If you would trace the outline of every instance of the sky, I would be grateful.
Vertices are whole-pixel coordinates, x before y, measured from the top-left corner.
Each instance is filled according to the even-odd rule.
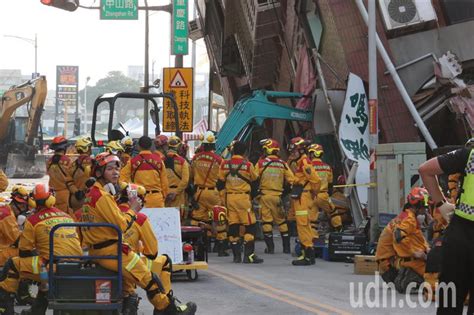
[[[79,89],[83,88],[86,82],[86,78],[90,77],[89,86],[94,85],[96,81],[106,76],[109,71],[121,71],[127,75],[127,65],[144,65],[144,43],[145,15],[144,11],[139,11],[139,20],[100,20],[99,10],[91,10],[79,8],[75,12],[70,12],[41,4],[40,0],[0,0],[0,69],[21,69],[23,74],[30,74],[34,72],[34,44],[21,39],[4,36],[9,35],[33,39],[37,33],[38,72],[47,76],[49,89],[54,88],[56,81],[56,65],[72,65],[79,66]],[[174,64],[174,57],[169,57],[170,45],[170,15],[165,12],[150,12],[150,48],[149,52],[150,72],[151,77],[153,60],[155,63],[154,73],[159,73],[162,67],[166,67]],[[90,6],[100,6],[100,0],[80,0],[81,5]],[[161,5],[168,4],[171,0],[148,0],[148,5]],[[190,56],[184,60],[184,66],[190,66]],[[139,5],[144,5],[144,0],[139,0]]]

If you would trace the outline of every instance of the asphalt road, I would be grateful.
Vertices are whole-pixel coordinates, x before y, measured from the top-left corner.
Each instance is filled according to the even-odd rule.
[[[383,291],[381,283],[374,276],[354,275],[352,263],[341,263],[329,262],[318,259],[315,266],[295,267],[291,265],[292,256],[281,253],[281,242],[275,237],[277,253],[273,255],[263,254],[264,242],[256,242],[257,253],[265,259],[265,263],[258,265],[236,264],[232,263],[232,257],[219,257],[214,253],[209,254],[209,270],[199,272],[198,281],[189,281],[184,274],[175,274],[173,278],[173,292],[183,302],[192,300],[198,304],[198,314],[270,314],[274,315],[285,314],[380,314],[435,314],[434,303],[425,307],[419,304],[417,295],[406,296],[395,293],[392,301],[391,293],[386,296],[386,306],[383,307]],[[140,304],[140,314],[152,314],[152,306],[147,300],[143,290],[139,289],[139,293],[143,298]],[[12,180],[12,182],[33,183],[39,180]],[[354,288],[351,300],[351,283]],[[356,305],[359,297],[361,305]],[[371,289],[369,283],[374,283]],[[416,305],[407,305],[411,302]],[[40,181],[46,181],[46,177]]]

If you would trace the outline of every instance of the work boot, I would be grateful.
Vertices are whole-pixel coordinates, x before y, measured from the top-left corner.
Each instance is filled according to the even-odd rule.
[[[197,309],[197,305],[193,302],[188,302],[185,304],[179,304],[181,303],[177,298],[173,296],[173,291],[170,291],[169,295],[168,293],[168,298],[170,299],[170,303],[167,308],[161,311],[156,309],[154,309],[153,315],[193,315],[195,314]]]
[[[233,262],[236,263],[242,263],[241,250],[242,252],[240,242],[232,242],[231,245],[232,250],[233,254]]]
[[[302,250],[302,254],[297,259],[292,261],[292,265],[297,266],[304,266],[311,265],[311,262],[309,257],[308,256],[307,252],[309,248],[305,248]]]
[[[30,309],[24,310],[21,313],[21,315],[43,315],[45,314],[48,307],[47,292],[43,291],[38,291],[38,292],[37,296]]]
[[[137,315],[140,298],[138,295],[134,293],[135,294],[131,294],[123,299],[122,314],[123,315]]]
[[[264,260],[258,257],[254,252],[254,241],[250,241],[248,242],[244,242],[244,254],[243,263],[252,263],[257,264],[262,263],[265,261]]]
[[[214,237],[210,238],[209,243],[210,248],[212,243],[215,245],[212,248],[212,252],[214,253],[218,253],[219,248],[219,244],[217,240]]]
[[[285,234],[281,234],[283,247],[283,253],[289,254],[291,253],[290,242],[290,237],[288,233],[283,233]]]
[[[218,257],[225,257],[229,256],[229,253],[226,252],[226,244],[227,240],[216,240],[216,242],[218,249]]]
[[[0,314],[5,315],[13,315],[15,314],[14,309],[14,296],[13,294],[0,289]]]
[[[16,295],[17,305],[23,306],[26,305],[32,305],[35,299],[31,296],[30,291],[30,285],[29,281],[23,281],[23,280],[19,282],[19,286]]]
[[[265,233],[264,235],[264,239],[266,244],[266,248],[264,251],[265,253],[270,254],[274,254],[274,246],[273,235],[270,233]]]
[[[312,266],[313,265],[315,264],[315,251],[314,247],[310,247],[305,249],[305,254],[306,258],[308,258]]]

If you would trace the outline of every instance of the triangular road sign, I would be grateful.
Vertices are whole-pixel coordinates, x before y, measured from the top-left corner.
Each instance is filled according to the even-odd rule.
[[[174,78],[171,80],[170,84],[170,88],[187,88],[187,85],[182,75],[179,70],[175,73],[175,74]]]

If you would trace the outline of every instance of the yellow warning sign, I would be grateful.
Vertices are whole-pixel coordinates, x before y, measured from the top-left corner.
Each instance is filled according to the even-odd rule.
[[[179,129],[184,132],[192,132],[193,126],[193,68],[163,68],[163,89],[164,93],[170,93],[174,94],[178,109]],[[168,132],[176,132],[176,125],[174,108],[171,101],[169,99],[165,99],[163,107],[163,131]]]

